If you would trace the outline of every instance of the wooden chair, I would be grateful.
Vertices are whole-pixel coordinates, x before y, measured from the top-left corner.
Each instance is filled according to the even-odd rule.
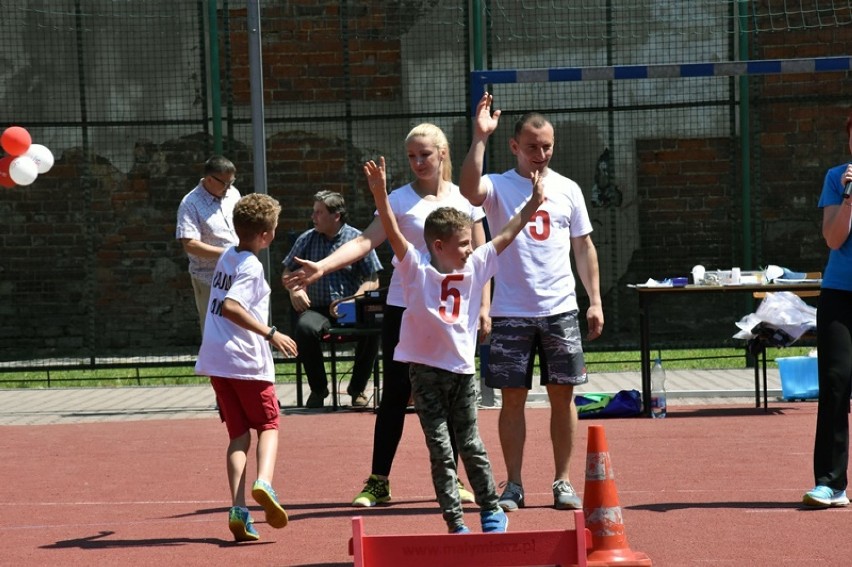
[[[764,410],[768,410],[767,373],[767,356],[766,351],[767,347],[774,346],[760,337],[756,337],[748,342],[746,348],[747,352],[755,357],[754,373],[755,387],[755,399],[756,407],[760,407],[760,373],[762,370],[763,404]],[[804,290],[793,292],[798,296],[804,298],[810,298],[817,297],[821,294],[819,290]],[[806,332],[796,341],[815,341],[817,335],[813,332]],[[822,278],[822,272],[806,272],[806,279],[813,279],[817,280]],[[767,292],[763,291],[757,291],[753,293],[753,298],[757,300],[761,300],[765,298]]]

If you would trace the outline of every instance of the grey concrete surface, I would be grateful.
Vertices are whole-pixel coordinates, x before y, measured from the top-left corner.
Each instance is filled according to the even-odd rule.
[[[216,418],[214,395],[209,385],[194,386],[175,386],[102,388],[55,388],[0,390],[0,425],[57,424],[137,420]],[[749,369],[731,370],[667,370],[668,405],[672,407],[683,405],[754,404],[754,385],[753,370]],[[623,389],[641,389],[639,372],[617,372],[613,373],[592,373],[588,384],[578,387],[576,393],[591,392],[613,393]],[[276,384],[281,406],[285,412],[331,411],[331,399],[326,399],[326,407],[320,410],[308,410],[296,407],[296,388],[294,384]],[[768,369],[769,403],[778,402],[782,393],[778,369]],[[529,393],[528,404],[547,404],[546,394],[541,386],[537,386]],[[493,392],[493,399],[487,391],[483,397],[483,409],[500,406],[500,392]],[[349,411],[349,397],[344,394],[340,397],[341,410]],[[338,389],[345,393],[345,384]]]

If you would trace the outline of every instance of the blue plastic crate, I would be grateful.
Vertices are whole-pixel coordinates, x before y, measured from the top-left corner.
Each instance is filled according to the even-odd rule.
[[[813,399],[818,398],[819,393],[818,372],[818,357],[804,356],[796,356],[794,357],[784,357],[775,359],[779,368],[782,390],[782,396],[784,400]]]

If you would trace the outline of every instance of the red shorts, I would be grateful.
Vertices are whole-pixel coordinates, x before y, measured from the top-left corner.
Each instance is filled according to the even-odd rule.
[[[270,382],[259,380],[246,380],[215,377],[211,377],[210,381],[216,394],[221,419],[226,425],[231,440],[240,437],[251,429],[262,431],[272,429],[276,431],[279,427],[279,409],[277,395],[274,384]]]

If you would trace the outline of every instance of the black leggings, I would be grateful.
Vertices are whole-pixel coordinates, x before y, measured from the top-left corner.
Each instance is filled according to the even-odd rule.
[[[849,425],[850,395],[852,391],[852,292],[829,289],[823,289],[819,297],[817,315],[818,370],[819,378],[819,400],[813,460],[815,484],[827,486],[836,490],[846,490],[849,449]]]
[[[397,306],[385,305],[382,326],[382,349],[383,379],[381,399],[376,418],[374,432],[374,439],[371,474],[388,476],[404,429],[406,411],[411,393],[411,387],[408,364],[394,361],[393,356],[399,337],[402,318],[405,309]],[[450,438],[455,462],[459,461],[455,438],[450,427]]]

